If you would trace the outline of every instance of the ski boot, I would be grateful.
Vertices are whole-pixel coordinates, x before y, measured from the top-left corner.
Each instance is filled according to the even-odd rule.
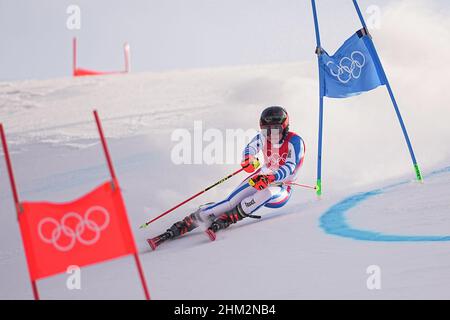
[[[222,214],[213,221],[208,229],[205,231],[211,241],[214,241],[216,238],[216,232],[220,230],[224,229],[237,222],[245,218],[245,217],[260,218],[259,216],[255,216],[247,214],[243,211],[241,204],[238,204],[236,207]]]
[[[200,206],[198,210],[185,217],[184,219],[173,224],[167,231],[156,237],[147,240],[148,243],[153,251],[162,243],[170,239],[173,239],[193,230],[198,227],[200,223],[205,223],[200,215],[201,209],[205,206],[212,204],[210,203]],[[208,217],[209,220],[212,221],[212,219]]]

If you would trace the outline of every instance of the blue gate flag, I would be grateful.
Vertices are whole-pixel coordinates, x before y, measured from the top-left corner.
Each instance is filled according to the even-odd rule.
[[[333,56],[329,56],[327,52],[320,48],[320,66],[322,75],[321,88],[321,95],[333,98],[344,98],[360,94],[363,92],[372,90],[381,85],[386,84],[386,77],[375,49],[371,37],[365,31],[365,29],[361,29],[348,39],[344,43]]]

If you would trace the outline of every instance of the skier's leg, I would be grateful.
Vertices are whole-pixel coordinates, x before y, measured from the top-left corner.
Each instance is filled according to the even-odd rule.
[[[185,217],[184,219],[173,224],[167,231],[170,235],[170,238],[177,237],[193,230],[201,224],[205,224],[208,226],[221,214],[227,211],[229,211],[236,207],[242,199],[257,191],[248,184],[248,179],[245,179],[227,198],[220,202],[216,203],[210,203],[202,206],[196,211]]]
[[[248,184],[248,180],[246,179],[237,187],[231,192],[229,196],[222,201],[203,207],[199,213],[203,220],[214,219],[218,217],[223,213],[231,210],[237,206],[243,199],[257,192],[257,190],[253,188]]]
[[[280,207],[285,204],[288,200],[290,196],[291,188],[288,186],[271,186],[244,199],[241,203],[244,213],[251,214],[263,206],[274,208],[278,206]]]
[[[203,221],[209,221],[213,220],[218,217],[222,214],[228,211],[232,210],[245,198],[257,192],[257,190],[251,187],[248,182],[251,176],[253,176],[261,172],[260,168],[253,173],[245,178],[229,195],[226,199],[217,203],[214,203],[208,206],[204,206],[199,213]]]
[[[197,211],[187,216],[182,220],[175,223],[168,229],[163,233],[153,238],[147,240],[152,249],[155,250],[161,243],[165,241],[179,236],[183,234],[191,231],[197,227],[202,220],[199,214],[201,206]],[[206,204],[209,205],[211,204]]]
[[[266,189],[255,192],[242,199],[234,208],[223,213],[212,223],[211,228],[214,231],[226,228],[230,225],[237,222],[250,215],[261,207],[263,206],[272,207],[280,207],[286,203],[290,196],[290,187],[280,186],[271,186]]]
[[[202,211],[202,205],[198,210],[185,217],[184,219],[173,224],[167,231],[171,234],[171,238],[179,236],[191,231],[198,227],[200,223],[206,223],[208,218],[207,216],[200,215],[201,209]]]
[[[291,194],[291,186],[283,186],[279,193],[270,200],[263,206],[270,208],[279,208],[283,206],[287,203],[290,198]]]

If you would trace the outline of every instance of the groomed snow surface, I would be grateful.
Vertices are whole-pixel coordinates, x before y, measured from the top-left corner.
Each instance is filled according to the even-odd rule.
[[[447,139],[449,135],[446,119],[438,118],[429,126],[432,111],[441,106],[429,106],[429,113],[423,113],[421,104],[399,83],[399,100],[419,160],[425,172],[425,184],[414,182],[413,169],[394,113],[384,88],[344,101],[326,101],[323,168],[324,195],[320,201],[309,189],[295,189],[289,203],[281,209],[260,209],[264,218],[259,221],[248,219],[220,233],[216,242],[211,242],[200,230],[163,245],[154,253],[148,248],[145,238],[156,235],[203,203],[221,200],[246,176],[241,174],[142,230],[138,226],[236,169],[238,164],[195,164],[175,165],[171,160],[171,151],[176,142],[170,140],[174,128],[185,128],[192,131],[195,121],[202,121],[203,129],[257,128],[259,114],[264,105],[283,104],[291,114],[292,130],[300,134],[307,142],[307,153],[299,182],[314,184],[317,146],[317,88],[314,63],[290,64],[136,74],[123,76],[0,83],[0,119],[5,125],[21,199],[63,201],[77,198],[109,178],[91,109],[98,108],[119,179],[150,290],[153,299],[242,299],[357,298],[368,299],[391,298],[450,298],[450,237],[449,196],[450,175]],[[38,282],[43,299],[122,299],[143,298],[132,258],[122,258],[82,269],[82,290],[67,290],[65,273]],[[32,299],[25,261],[3,156],[0,165],[0,278],[2,299]],[[372,265],[379,266],[381,271],[381,290],[369,290],[366,284],[368,277],[367,268]]]

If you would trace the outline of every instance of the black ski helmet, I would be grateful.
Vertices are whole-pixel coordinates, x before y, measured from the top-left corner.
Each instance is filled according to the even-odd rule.
[[[283,107],[279,106],[272,106],[263,110],[260,117],[260,129],[267,129],[271,128],[278,127],[282,130],[282,137],[281,142],[286,137],[289,131],[289,116],[287,112]]]

